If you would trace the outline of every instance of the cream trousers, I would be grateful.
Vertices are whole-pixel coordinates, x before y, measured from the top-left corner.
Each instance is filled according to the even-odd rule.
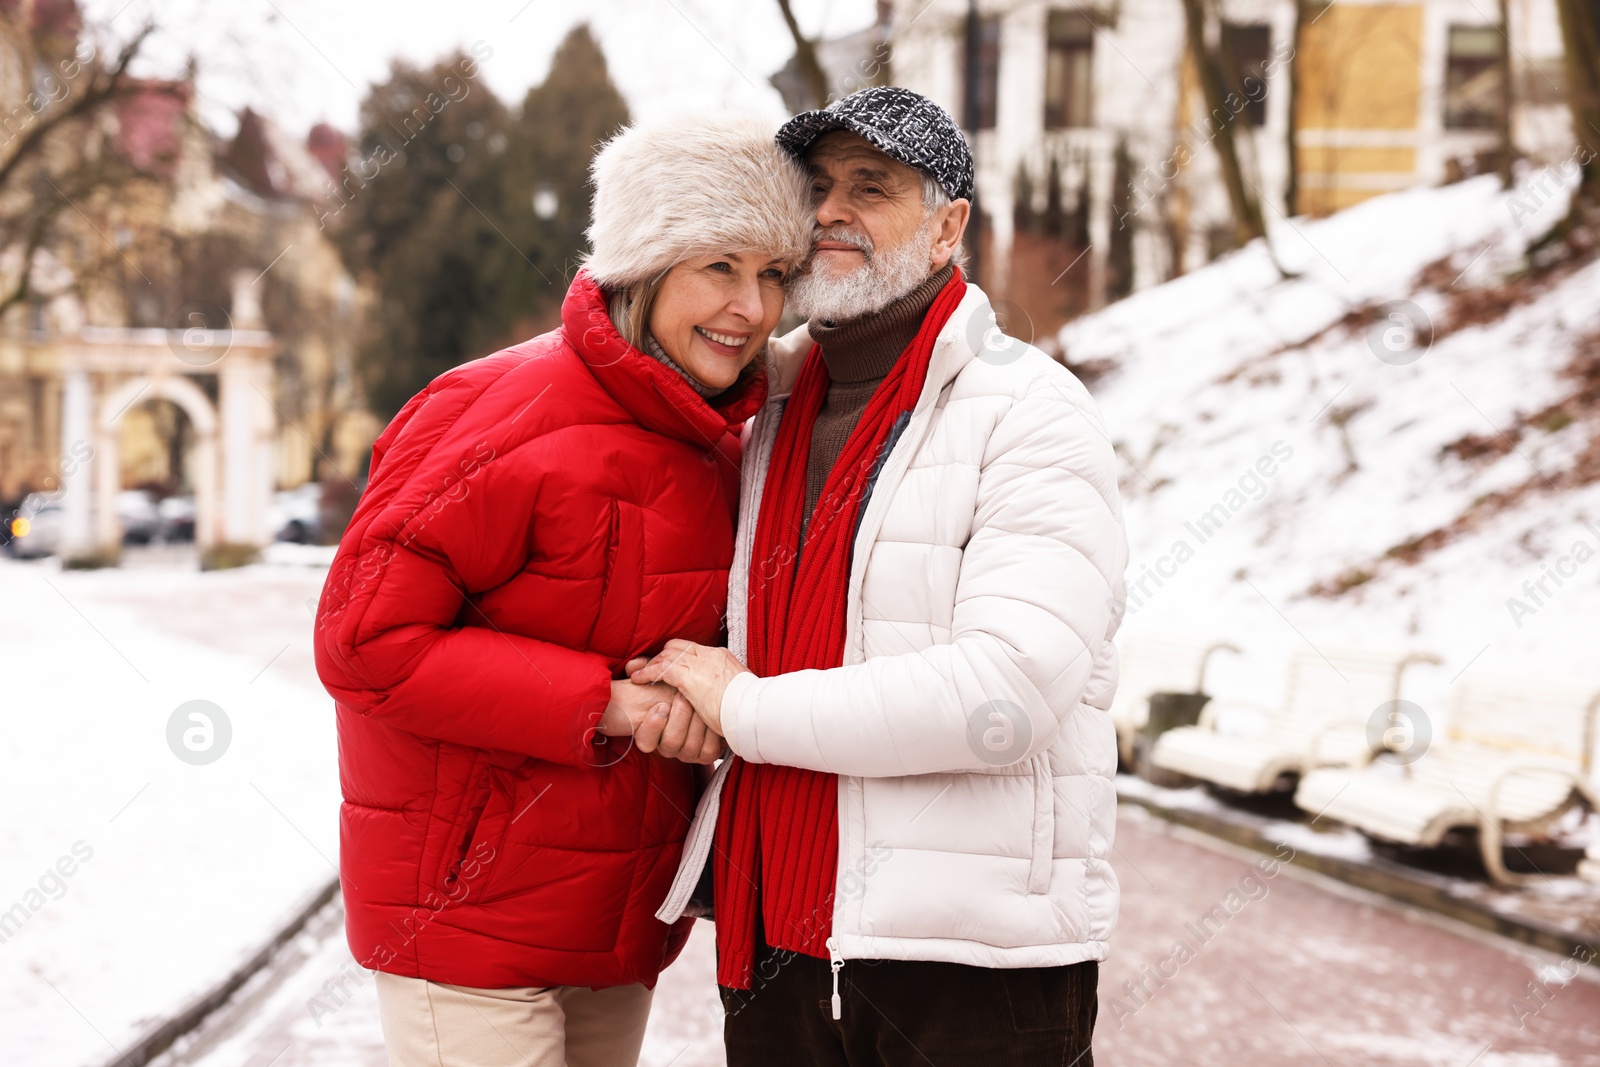
[[[636,1067],[653,993],[639,984],[596,991],[578,987],[479,989],[440,984],[378,972],[376,978],[381,1024],[392,1067]]]

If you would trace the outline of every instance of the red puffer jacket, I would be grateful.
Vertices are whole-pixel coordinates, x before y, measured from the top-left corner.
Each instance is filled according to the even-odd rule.
[[[760,406],[767,386],[759,371],[711,406],[672,369],[626,345],[609,320],[598,288],[581,272],[565,298],[561,329],[445,373],[404,407],[374,445],[370,482],[340,546],[319,603],[315,644],[319,676],[336,701],[342,786],[341,873],[350,948],[363,967],[469,987],[652,985],[688,935],[687,923],[669,927],[653,917],[673,877],[696,798],[695,769],[594,733],[622,664],[676,636],[714,643],[721,633],[739,473],[735,427]]]

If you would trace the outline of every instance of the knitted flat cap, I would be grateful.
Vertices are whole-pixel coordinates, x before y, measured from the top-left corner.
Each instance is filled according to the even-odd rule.
[[[919,93],[897,86],[878,86],[859,91],[836,101],[824,109],[805,112],[789,120],[777,133],[777,143],[801,160],[818,138],[834,130],[845,130],[857,134],[890,157],[932,176],[952,199],[974,199],[974,166],[970,148],[958,125],[944,109]]]

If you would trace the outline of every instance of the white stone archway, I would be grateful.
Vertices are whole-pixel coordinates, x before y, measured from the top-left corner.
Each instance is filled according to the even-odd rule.
[[[181,407],[193,422],[197,440],[189,459],[195,480],[197,545],[203,548],[222,542],[262,545],[271,539],[269,510],[273,492],[278,415],[272,403],[272,359],[277,347],[272,333],[260,328],[259,313],[248,291],[248,276],[236,280],[232,328],[176,330],[86,326],[62,345],[61,475],[65,557],[117,550],[120,538],[114,500],[120,488],[118,427],[127,410],[143,399],[165,398]],[[218,401],[214,404],[192,378],[202,374],[216,376]],[[79,462],[92,445],[92,461]]]
[[[94,449],[96,501],[95,506],[95,541],[102,546],[115,545],[120,539],[115,500],[120,486],[119,428],[123,416],[138,402],[163,398],[174,403],[188,415],[197,436],[189,462],[194,479],[196,519],[195,534],[197,547],[203,551],[218,540],[218,499],[217,414],[208,397],[189,380],[174,377],[146,377],[129,379],[102,399],[96,423]]]

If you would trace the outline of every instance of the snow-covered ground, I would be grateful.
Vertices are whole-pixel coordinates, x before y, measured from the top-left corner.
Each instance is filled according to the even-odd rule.
[[[154,1067],[387,1067],[374,982],[357,965],[346,947],[340,904],[334,902],[250,984],[192,1034],[155,1062]],[[715,988],[714,927],[698,922],[683,953],[657,984],[638,1067],[721,1067],[725,1062],[721,1037],[722,1007]]]
[[[1282,279],[1259,243],[1173,282],[1145,291],[1065,327],[1061,339],[1073,363],[1107,361],[1115,368],[1093,386],[1124,465],[1122,488],[1132,551],[1124,631],[1232,638],[1247,655],[1217,659],[1213,692],[1269,700],[1277,697],[1288,652],[1327,645],[1425,649],[1444,657],[1444,667],[1414,673],[1411,699],[1439,708],[1448,682],[1468,669],[1600,678],[1600,484],[1568,473],[1600,431],[1592,410],[1519,430],[1518,422],[1575,392],[1561,371],[1581,349],[1600,360],[1600,260],[1541,285],[1476,326],[1461,316],[1486,306],[1527,245],[1564,211],[1565,196],[1546,173],[1535,173],[1508,195],[1490,178],[1380,197],[1328,219],[1280,222],[1272,233],[1279,260],[1296,278]],[[1458,533],[1410,565],[1385,553],[1454,522]],[[1471,436],[1484,446],[1482,458],[1462,459],[1444,447]],[[1516,506],[1496,510],[1490,495],[1523,487]],[[1350,588],[1336,597],[1311,592],[1342,582]]]
[[[311,599],[322,586],[320,569],[266,566],[212,575],[167,567],[84,573],[0,559],[0,648],[3,652],[4,740],[0,745],[0,1002],[0,1059],[9,1067],[109,1063],[150,1021],[165,1018],[237,967],[336,873],[338,796],[333,718],[310,665]]]
[[[0,1063],[7,1067],[81,1067],[112,1063],[133,1038],[230,974],[336,875],[338,794],[332,703],[316,681],[310,646],[314,600],[323,582],[326,552],[273,551],[273,565],[202,575],[185,554],[145,553],[120,570],[85,573],[0,559],[0,636],[7,699],[0,762],[0,907],[23,907],[0,932]],[[292,1062],[340,1067],[385,1063],[372,983],[343,946],[342,913],[335,902],[191,1039],[161,1062],[263,1067],[292,1047]],[[642,1064],[687,1067],[722,1062],[714,999],[712,929],[706,925],[659,990]],[[179,706],[197,698],[216,705],[228,719],[232,738],[214,763],[195,765],[179,759],[167,742],[168,721]]]

